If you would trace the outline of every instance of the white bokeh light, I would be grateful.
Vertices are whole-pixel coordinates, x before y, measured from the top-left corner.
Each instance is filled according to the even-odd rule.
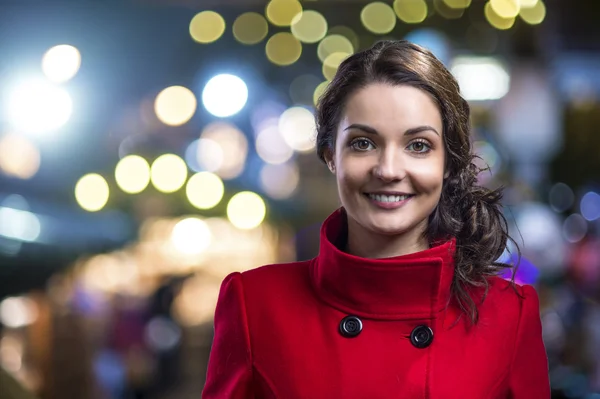
[[[57,45],[48,50],[43,57],[42,62],[42,69],[46,77],[50,80],[57,83],[66,82],[76,75],[81,65],[81,55],[77,48],[70,45]]]
[[[180,221],[174,226],[171,237],[171,240],[175,248],[182,253],[188,255],[198,255],[207,249],[211,242],[212,235],[208,226],[204,221],[194,217],[190,217]]]
[[[248,98],[248,90],[244,81],[240,78],[236,76],[228,74],[221,74],[210,79],[204,88],[202,95],[202,101],[206,109],[215,116],[220,117],[228,117],[233,115],[242,110],[246,103]]]
[[[57,129],[66,124],[72,114],[73,104],[71,97],[65,89],[56,86],[51,83],[41,80],[34,79],[22,82],[9,91],[7,105],[7,120],[15,130],[30,133],[46,133]]]
[[[315,148],[316,142],[316,122],[313,113],[307,109],[302,107],[291,107],[284,112],[279,118],[278,127],[285,142],[293,149],[300,152],[308,152]]]
[[[510,77],[506,69],[499,61],[494,58],[488,57],[457,57],[452,64],[451,71],[458,81],[463,96],[466,100],[475,101],[496,100],[505,96],[509,90],[510,82]]]

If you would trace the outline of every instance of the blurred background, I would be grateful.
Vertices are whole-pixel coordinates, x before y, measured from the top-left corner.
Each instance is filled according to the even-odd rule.
[[[431,49],[453,71],[472,106],[474,147],[489,170],[481,173],[479,182],[490,187],[505,186],[505,212],[514,238],[522,245],[523,257],[516,280],[538,288],[554,398],[600,398],[600,23],[600,2],[593,0],[403,0],[370,2],[365,0],[143,0],[32,0],[21,2],[0,1],[0,367],[42,399],[200,398],[212,337],[212,320],[220,282],[230,272],[250,269],[267,263],[309,259],[317,254],[320,222],[339,205],[334,181],[315,154],[313,105],[344,58],[385,38],[405,38]]]

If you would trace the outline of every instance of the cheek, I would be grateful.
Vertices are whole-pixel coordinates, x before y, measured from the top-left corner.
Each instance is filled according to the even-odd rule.
[[[417,165],[413,170],[413,177],[414,175],[413,183],[420,191],[427,192],[436,192],[441,190],[443,183],[444,176],[443,164],[439,164],[434,167],[431,165]]]

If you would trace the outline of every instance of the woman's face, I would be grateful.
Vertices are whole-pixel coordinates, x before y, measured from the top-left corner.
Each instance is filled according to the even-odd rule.
[[[358,225],[364,230],[377,234],[396,235],[411,233],[421,234],[427,227],[428,218],[439,202],[444,178],[445,151],[444,147],[442,117],[437,105],[427,93],[411,86],[396,86],[385,84],[371,84],[355,93],[349,98],[337,132],[335,152],[328,157],[328,165],[336,177],[340,199],[349,217],[349,224]]]

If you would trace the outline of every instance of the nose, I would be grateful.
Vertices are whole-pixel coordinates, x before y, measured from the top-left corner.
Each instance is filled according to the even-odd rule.
[[[387,148],[381,152],[377,163],[374,167],[373,172],[374,176],[383,181],[388,182],[402,180],[406,175],[406,171],[401,152],[393,148]]]

